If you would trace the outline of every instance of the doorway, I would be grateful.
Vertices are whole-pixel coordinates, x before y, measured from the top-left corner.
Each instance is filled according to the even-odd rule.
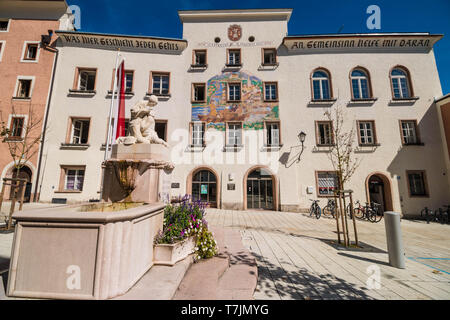
[[[217,181],[216,177],[214,173],[208,170],[202,170],[195,172],[192,178],[192,200],[195,201],[199,200],[207,203],[209,207],[217,208]]]
[[[24,202],[30,202],[31,198],[32,183],[31,182],[32,173],[30,169],[28,167],[24,166],[25,167],[20,168],[17,178],[23,179],[27,180],[24,195]],[[16,174],[17,170],[18,169],[14,168],[11,175],[12,178],[16,178]],[[13,196],[13,189],[11,186],[9,195],[9,199],[12,200]]]
[[[248,175],[246,183],[247,205],[247,209],[253,209],[274,210],[274,187],[273,178],[271,174],[266,170],[262,168],[259,168],[254,170]]]
[[[391,188],[390,182],[388,178],[384,174],[378,173],[373,174],[369,175],[366,181],[366,187],[368,202],[372,203],[373,202],[379,203],[381,206],[380,208],[381,212],[388,211],[392,211],[393,209],[392,203]]]

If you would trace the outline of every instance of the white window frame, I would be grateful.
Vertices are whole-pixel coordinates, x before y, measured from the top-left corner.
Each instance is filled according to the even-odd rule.
[[[152,74],[152,93],[159,95],[163,95],[170,94],[170,74],[168,73],[161,73],[155,72],[153,73]],[[165,93],[161,92],[163,91],[163,77],[167,77],[168,79],[168,85],[167,92]],[[154,91],[155,89],[155,77],[160,77],[158,92]]]
[[[82,168],[77,168],[63,167],[64,172],[65,170],[64,185],[64,191],[79,191],[79,192],[83,191],[84,186],[84,182],[86,175],[86,168],[80,169]],[[67,186],[68,179],[69,175],[68,173],[71,169],[72,170],[76,171],[74,181],[74,188],[72,189],[68,189]],[[77,177],[79,176],[79,171],[82,171],[80,170],[84,171],[83,178],[82,186],[81,189],[77,189],[76,186]]]
[[[375,135],[374,122],[372,121],[367,121],[361,120],[363,121],[358,121],[359,139],[359,144],[364,145],[372,145],[376,143],[375,139]],[[370,124],[370,128],[366,128],[366,124]],[[369,137],[371,138],[372,142],[368,142]],[[363,124],[363,128],[361,130],[361,124]],[[363,137],[365,140],[365,142],[363,142]],[[368,134],[370,131],[370,136]],[[363,136],[362,132],[363,133],[365,134]]]
[[[73,144],[85,144],[89,143],[89,139],[90,121],[91,123],[90,119],[80,118],[72,118],[72,126],[71,130],[70,143]],[[74,142],[75,135],[74,134],[75,128],[75,124],[77,121],[86,122],[88,122],[88,137],[86,143],[82,143],[81,140],[81,138],[85,129],[83,129],[83,125],[81,125],[80,131],[78,139],[79,139],[79,142]]]
[[[264,101],[278,101],[278,87],[277,89],[278,83],[276,82],[264,82]],[[266,94],[267,92],[267,87],[269,87],[270,94],[269,92],[269,97],[268,99]],[[275,95],[275,99],[272,99],[272,94],[274,93]],[[273,90],[272,88],[273,86]]]
[[[243,127],[242,123],[238,123],[230,122],[232,123],[227,123],[227,142],[226,144],[230,146],[238,146],[242,145],[242,127]],[[230,142],[233,140],[233,143]],[[233,126],[233,128],[230,127]]]
[[[331,93],[331,83],[329,75],[324,71],[322,70],[315,70],[313,74],[318,71],[319,71],[324,73],[328,75],[325,77],[312,77],[312,87],[313,93],[312,91],[313,96],[313,100],[328,100],[332,98]],[[314,82],[317,81],[319,82],[319,90],[320,96],[319,98],[315,98],[314,95]],[[328,84],[328,90],[329,96],[328,98],[324,98],[323,82],[326,80]]]
[[[241,65],[242,63],[241,50],[237,49],[229,49],[228,52],[228,60],[227,60],[229,65]],[[237,64],[236,61],[236,56],[239,56],[239,61]],[[230,58],[233,57],[232,59]]]
[[[13,118],[24,118],[23,128],[21,137],[22,139],[26,136],[25,135],[28,119],[28,115],[26,114],[10,114],[8,117],[8,129],[11,128],[11,123]],[[9,138],[9,135],[8,136]]]
[[[369,99],[371,95],[369,85],[369,80],[367,75],[364,71],[359,69],[356,69],[351,71],[359,71],[363,73],[364,73],[365,76],[351,76],[352,94],[353,99],[358,100],[360,100]],[[367,86],[367,97],[363,97],[363,93],[361,81],[363,80],[366,80]],[[353,80],[356,80],[357,82],[359,96],[357,99],[354,95],[354,91]]]
[[[206,128],[206,126],[204,122],[192,122],[192,138],[191,136],[193,146],[203,146],[204,144],[204,140]],[[198,128],[199,126],[201,130],[195,130],[195,128]]]
[[[396,99],[406,99],[411,98],[411,92],[408,74],[407,73],[406,71],[400,68],[394,68],[391,72],[391,81],[393,98]],[[394,78],[398,82],[398,86],[400,95],[400,97],[396,97],[395,95],[394,82]],[[406,87],[407,93],[408,91],[408,96],[406,97],[403,95],[403,91],[401,79],[405,79]],[[392,75],[392,71],[397,69],[405,73],[402,75]]]
[[[232,102],[233,101],[241,101],[242,97],[242,84],[237,82],[231,82],[233,83],[228,83],[227,93],[228,97],[228,101]],[[239,99],[231,99],[231,86],[239,86]],[[234,90],[233,91],[234,93]]]
[[[6,40],[0,40],[0,63],[2,60],[3,54],[5,50],[6,42]]]
[[[275,147],[280,146],[281,141],[280,136],[280,122],[267,122],[266,125],[266,145]],[[277,143],[274,143],[274,132],[277,132],[276,137],[277,135]],[[275,130],[271,127],[274,125],[278,126],[277,127]],[[272,142],[269,145],[269,137]]]
[[[32,98],[35,81],[35,76],[25,76],[19,75],[16,80],[16,83],[15,88],[13,94],[13,98],[24,99],[30,99]],[[28,98],[21,98],[17,96],[19,85],[19,81],[22,80],[31,80],[31,84],[30,93]]]
[[[402,138],[403,144],[407,145],[410,144],[416,144],[419,142],[417,134],[417,123],[413,120],[401,120],[400,122]],[[403,129],[403,124],[408,124],[408,127],[406,130],[409,133],[411,132],[414,134],[412,135],[414,138],[414,142],[407,142],[406,139],[407,138],[411,137],[409,135],[407,137],[404,135],[405,131],[404,127]],[[412,129],[409,125],[412,124]]]
[[[96,80],[97,82],[97,70],[93,70],[80,68],[78,72],[77,90],[82,91],[92,91],[87,89],[81,89],[81,78],[82,72],[95,73],[94,88],[94,89],[91,90],[95,90]]]
[[[263,59],[262,64],[265,65],[275,65],[277,62],[277,52],[275,48],[263,48]],[[266,51],[271,52],[273,55],[273,61],[271,62],[265,62],[265,57]]]
[[[11,23],[11,19],[0,19],[0,21],[8,21],[8,26],[6,30],[0,30],[0,33],[5,32],[9,32],[10,27]]]
[[[40,51],[41,46],[39,41],[25,41],[23,45],[22,56],[21,54],[20,62],[29,63],[38,63],[41,49]],[[34,60],[29,60],[25,59],[25,55],[27,54],[27,49],[29,44],[37,44],[37,48],[36,59]]]

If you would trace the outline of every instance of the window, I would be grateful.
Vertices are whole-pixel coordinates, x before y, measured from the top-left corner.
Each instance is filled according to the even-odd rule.
[[[241,84],[239,83],[229,83],[228,86],[228,101],[240,101],[241,97]]]
[[[334,190],[337,190],[339,185],[337,173],[335,172],[316,172],[317,187],[318,195],[319,196],[333,196],[334,194]]]
[[[192,87],[192,102],[204,102],[206,99],[206,85],[203,83],[194,83]]]
[[[152,93],[156,95],[168,95],[169,93],[169,85],[170,77],[169,73],[153,73],[152,71]]]
[[[24,60],[30,61],[34,61],[37,60],[38,51],[39,49],[39,45],[36,43],[27,43],[25,49],[25,53],[23,59]]]
[[[313,73],[312,77],[313,95],[313,100],[322,100],[331,99],[330,86],[330,82],[328,73],[323,70],[318,70]]]
[[[393,95],[394,99],[404,99],[411,98],[411,89],[409,81],[409,79],[407,71],[400,68],[394,68],[391,72],[391,80]]]
[[[195,146],[202,146],[205,144],[204,143],[205,123],[201,122],[193,122],[195,123],[191,123],[192,137],[192,145]]]
[[[267,146],[280,146],[280,126],[279,122],[267,122],[266,125],[266,142]]]
[[[96,70],[94,69],[83,69],[79,68],[78,71],[78,84],[77,89],[81,91],[91,91],[95,90],[96,76]]]
[[[240,66],[241,64],[241,50],[239,49],[229,49],[228,52],[228,58],[227,65],[232,66]]]
[[[196,66],[206,66],[207,62],[207,51],[205,50],[194,50],[193,53],[193,65]]]
[[[228,123],[227,126],[227,139],[228,137],[227,145],[234,146],[238,146],[242,145],[242,124],[240,123]]]
[[[369,78],[366,72],[360,69],[356,69],[352,71],[351,75],[351,79],[352,95],[353,99],[369,99],[371,96],[369,85]]]
[[[30,98],[31,96],[31,92],[32,80],[30,79],[19,79],[18,82],[17,90],[16,95],[15,97],[20,98]]]
[[[0,63],[2,60],[3,53],[4,51],[5,41],[0,40]]]
[[[276,65],[277,61],[277,54],[276,49],[272,49],[263,49],[263,59],[262,64],[265,65]]]
[[[425,171],[417,170],[419,171],[413,170],[415,171],[407,171],[408,183],[409,193],[411,197],[418,196],[428,196],[428,192],[426,182],[426,178]]]
[[[374,121],[357,121],[359,142],[360,145],[372,145],[376,144],[375,126]]]
[[[88,142],[89,133],[90,121],[89,119],[72,119],[72,127],[71,132],[70,143],[75,144],[87,144]]]
[[[134,72],[132,71],[125,71],[125,92],[127,93],[131,93],[133,90],[133,84]]]
[[[12,117],[11,119],[10,128],[10,132],[8,136],[9,139],[21,139],[23,134],[25,119],[24,117]]]
[[[418,136],[417,121],[415,120],[400,120],[400,125],[402,144],[404,145],[415,144],[419,144],[420,142]]]
[[[167,120],[155,120],[155,131],[160,139],[161,139],[167,142]]]
[[[269,83],[264,83],[264,100],[267,101],[276,101],[278,100],[278,96],[277,83],[275,82],[267,82]]]
[[[7,32],[9,29],[9,20],[0,20],[0,32]]]
[[[65,167],[62,167],[63,190],[59,190],[62,191],[82,191],[83,187],[85,172],[85,167],[80,167],[69,166]]]
[[[320,146],[330,146],[334,144],[332,130],[332,122],[330,121],[320,121],[316,122],[316,135],[317,145]]]

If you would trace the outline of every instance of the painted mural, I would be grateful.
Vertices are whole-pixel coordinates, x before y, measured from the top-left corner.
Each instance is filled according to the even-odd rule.
[[[208,128],[212,127],[218,130],[225,130],[225,122],[234,121],[238,121],[243,122],[243,129],[263,129],[265,120],[279,120],[279,112],[278,102],[264,102],[263,95],[263,81],[256,77],[245,72],[224,72],[213,77],[207,81],[206,103],[192,104],[192,121],[205,121]],[[235,103],[227,101],[227,82],[241,82],[241,101]]]

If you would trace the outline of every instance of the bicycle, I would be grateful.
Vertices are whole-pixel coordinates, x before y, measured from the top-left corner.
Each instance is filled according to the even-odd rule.
[[[450,206],[446,205],[443,206],[448,208],[447,209],[437,208],[439,209],[435,210],[435,221],[442,223],[440,224],[449,223],[449,214]],[[445,213],[446,215],[446,216],[444,215]]]
[[[310,216],[312,216],[314,214],[317,219],[319,219],[321,215],[321,209],[318,203],[318,200],[316,200],[308,199],[313,202],[310,208]]]
[[[375,223],[381,221],[382,217],[383,217],[383,213],[380,213],[381,204],[375,203],[377,202],[372,202],[371,207],[369,207],[369,210],[367,215],[370,221]]]
[[[336,208],[336,204],[334,200],[335,199],[328,199],[328,203],[327,204],[322,210],[324,216],[327,215],[331,214],[332,217],[335,218]]]
[[[420,214],[422,219],[424,217],[429,225],[430,221],[436,221],[436,217],[437,219],[435,212],[427,207],[423,208],[425,209],[422,209]]]
[[[358,199],[355,203],[354,214],[356,218],[362,220],[366,219],[371,222],[380,222],[383,215],[378,213],[380,213],[379,207],[380,209],[381,205],[375,202],[373,202],[370,204],[366,202],[365,206],[361,205],[359,200]],[[350,211],[350,204],[347,208],[347,210]]]

